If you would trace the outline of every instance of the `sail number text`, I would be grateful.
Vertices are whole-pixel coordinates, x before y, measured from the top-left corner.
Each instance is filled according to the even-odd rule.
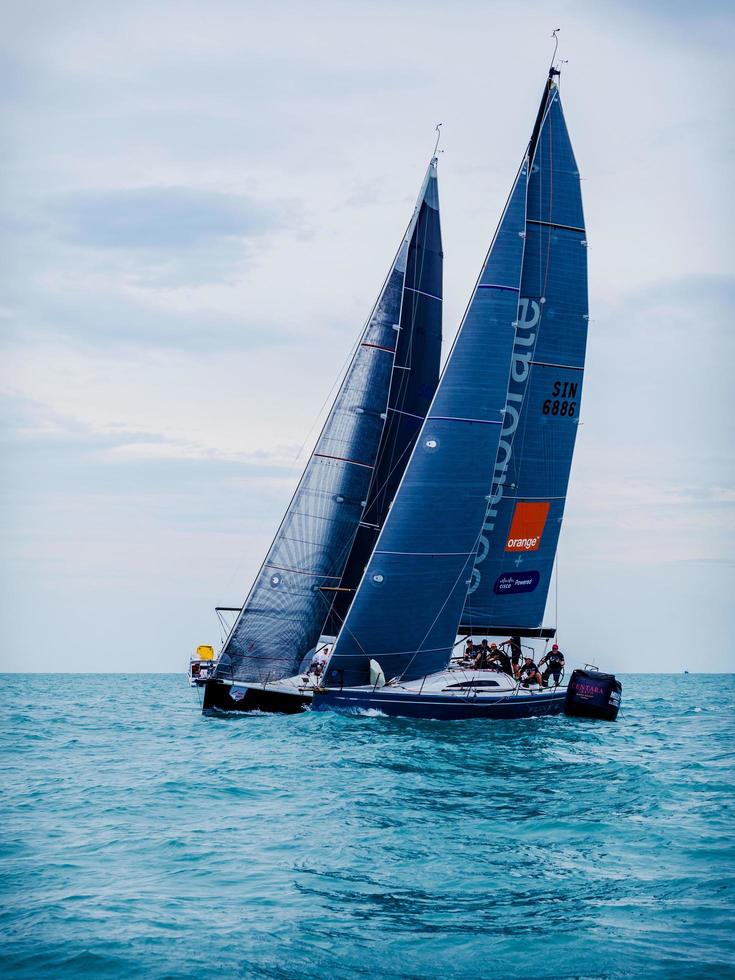
[[[558,380],[554,382],[550,398],[545,399],[542,406],[542,415],[575,417],[577,409],[577,403],[576,398],[578,390],[578,382],[562,382]]]

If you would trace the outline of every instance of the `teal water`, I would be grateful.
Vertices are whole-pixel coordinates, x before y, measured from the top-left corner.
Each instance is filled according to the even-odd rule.
[[[733,802],[735,676],[624,676],[624,708],[616,725],[560,718],[503,722],[422,722],[321,713],[205,720],[184,678],[176,676],[7,675],[3,678],[0,965],[6,977],[375,977],[735,977]]]

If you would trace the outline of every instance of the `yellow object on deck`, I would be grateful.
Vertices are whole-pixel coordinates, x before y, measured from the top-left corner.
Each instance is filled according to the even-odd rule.
[[[210,645],[199,645],[196,652],[198,660],[214,660],[214,648]]]

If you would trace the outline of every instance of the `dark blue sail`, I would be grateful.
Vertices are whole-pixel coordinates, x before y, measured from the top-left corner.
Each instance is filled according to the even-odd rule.
[[[588,320],[587,253],[579,174],[566,127],[558,91],[552,75],[531,144],[532,164],[529,180],[526,237],[517,332],[502,437],[492,473],[492,495],[478,549],[462,621],[462,631],[483,633],[538,627],[542,621],[558,543],[580,411]]]
[[[489,470],[496,455],[501,431],[517,311],[524,241],[527,171],[525,163],[520,170],[467,311],[442,374],[431,408],[422,426],[406,471],[334,648],[327,672],[327,685],[336,686],[368,683],[370,658],[378,661],[387,677],[413,678],[444,666],[450,656],[469,581],[490,488]]]
[[[404,283],[396,357],[391,381],[387,415],[366,506],[350,552],[338,591],[334,592],[333,606],[322,633],[335,636],[341,627],[387,515],[437,386],[441,359],[443,262],[437,181],[432,178],[421,203],[414,233],[409,246]]]
[[[389,417],[388,407],[398,363],[397,352],[420,361],[424,330],[421,310],[413,320],[414,338],[407,351],[401,347],[402,310],[412,303],[412,295],[406,296],[407,267],[416,247],[416,237],[425,208],[438,209],[435,160],[428,169],[414,214],[309,461],[264,562],[218,659],[216,677],[257,682],[294,675],[307,652],[317,643],[336,588],[338,588],[374,481],[373,476]],[[437,319],[433,313],[426,332],[431,336],[431,350],[436,346]],[[433,352],[438,370],[439,348]]]

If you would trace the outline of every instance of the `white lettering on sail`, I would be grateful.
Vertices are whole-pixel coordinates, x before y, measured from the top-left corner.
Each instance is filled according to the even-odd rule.
[[[512,457],[513,437],[516,432],[530,374],[530,363],[536,339],[536,327],[540,318],[540,306],[538,302],[522,297],[519,302],[508,392],[505,406],[503,427],[494,467],[492,487],[482,532],[467,594],[473,594],[481,583],[481,573],[479,566],[486,560],[490,547],[489,535],[493,532],[507,477],[507,471]]]

